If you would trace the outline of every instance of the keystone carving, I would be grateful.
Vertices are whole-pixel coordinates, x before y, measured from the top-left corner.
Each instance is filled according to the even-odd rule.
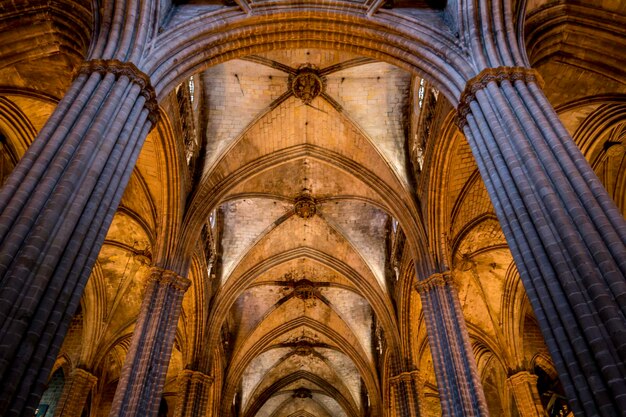
[[[293,394],[292,397],[295,398],[300,398],[304,399],[305,398],[312,398],[312,394],[310,390],[306,388],[299,388],[295,389]]]
[[[324,88],[324,79],[318,74],[317,70],[313,65],[305,64],[299,68],[297,73],[294,76],[290,77],[290,88],[295,97],[301,100],[306,104],[308,104],[315,98],[321,94]]]
[[[294,206],[295,214],[304,219],[308,219],[316,214],[316,203],[314,198],[310,195],[310,191],[308,189],[304,189],[300,195],[295,199]]]
[[[310,299],[315,297],[315,285],[310,281],[306,279],[302,279],[294,282],[294,293],[296,297],[305,300]]]

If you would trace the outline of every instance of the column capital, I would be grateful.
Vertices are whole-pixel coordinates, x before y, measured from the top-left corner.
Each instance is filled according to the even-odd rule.
[[[115,59],[93,59],[82,63],[77,72],[79,74],[91,74],[95,72],[99,73],[103,75],[109,73],[115,75],[117,79],[121,76],[125,76],[133,83],[138,85],[141,89],[141,94],[146,99],[145,106],[149,113],[148,118],[154,127],[159,117],[159,109],[155,91],[151,83],[150,77],[139,69],[131,62],[125,62]]]
[[[415,289],[420,293],[426,292],[431,290],[437,287],[443,287],[447,285],[451,286],[455,285],[454,277],[451,271],[447,271],[440,273],[435,273],[423,280],[418,281],[415,285]]]
[[[424,380],[419,371],[419,370],[410,371],[402,372],[389,378],[390,384],[397,384],[401,382],[407,382],[414,381],[418,383],[424,382]]]
[[[531,373],[527,371],[520,371],[508,376],[507,381],[512,385],[517,385],[521,384],[528,383],[536,384],[538,378],[537,375]]]
[[[470,111],[470,104],[475,98],[476,93],[484,88],[491,82],[496,82],[499,84],[503,81],[515,81],[522,80],[526,82],[535,82],[542,88],[544,84],[543,78],[535,69],[524,67],[510,67],[502,66],[494,68],[486,68],[469,80],[467,82],[464,90],[460,97],[457,109],[456,123],[459,129],[463,130],[463,126],[467,123],[466,118]]]
[[[72,372],[70,376],[66,381],[60,398],[59,399],[54,415],[58,417],[60,416],[67,417],[79,417],[82,413],[88,398],[89,394],[97,382],[98,378],[90,372],[82,368],[75,368]]]
[[[545,415],[545,411],[541,402],[539,394],[537,390],[537,376],[527,371],[520,371],[507,377],[506,383],[512,393],[520,415],[522,417],[540,417]]]
[[[150,280],[154,281],[162,285],[168,285],[182,292],[186,292],[190,285],[191,285],[191,281],[187,278],[180,276],[176,272],[162,268],[157,266],[152,266],[151,271]]]
[[[180,377],[186,378],[192,381],[210,385],[212,385],[214,381],[214,377],[210,375],[206,374],[202,372],[189,369],[185,369],[180,372]]]
[[[98,378],[93,374],[87,370],[80,368],[75,368],[73,372],[73,377],[77,377],[84,381],[86,381],[94,386],[97,381]]]

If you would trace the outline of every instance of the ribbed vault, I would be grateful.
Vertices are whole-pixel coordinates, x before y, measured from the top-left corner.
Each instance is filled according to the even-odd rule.
[[[0,39],[5,40],[0,52],[0,137],[3,147],[3,178],[31,144],[67,88],[80,61],[95,55],[130,61],[149,76],[158,96],[161,118],[147,138],[97,260],[55,367],[85,370],[98,377],[88,412],[107,415],[127,355],[151,266],[164,267],[193,281],[183,300],[162,398],[172,417],[188,374],[205,384],[188,395],[212,416],[275,417],[379,417],[407,411],[390,394],[409,380],[416,382],[421,415],[439,415],[443,392],[436,379],[423,306],[414,284],[437,270],[451,269],[492,415],[518,416],[508,381],[512,373],[541,369],[555,385],[557,377],[467,141],[455,126],[455,107],[467,81],[486,65],[526,66],[526,58],[546,81],[545,91],[564,123],[623,213],[626,206],[626,154],[624,46],[624,5],[617,1],[412,1],[398,0],[276,1],[260,0],[102,1],[99,9],[64,0],[19,2],[0,0]],[[124,34],[111,28],[111,15],[135,21],[138,29]],[[516,30],[493,30],[514,15]],[[522,51],[521,32],[526,34],[527,51]],[[558,400],[547,413],[565,407]],[[471,20],[488,19],[490,24],[473,24]],[[467,33],[470,25],[483,33]]]
[[[381,334],[397,357],[401,357],[401,344],[389,286],[387,239],[392,219],[399,218],[415,237],[423,233],[423,225],[416,222],[417,203],[411,195],[411,182],[405,146],[412,75],[390,65],[346,53],[307,49],[256,54],[212,67],[200,75],[209,116],[202,128],[206,133],[205,166],[187,215],[188,225],[214,211],[215,235],[219,237],[220,264],[215,270],[216,290],[207,328],[209,346],[225,344],[227,362],[221,394],[221,414],[226,415],[234,403],[245,416],[325,415],[354,417],[363,415],[369,409],[381,414],[381,383],[376,367]]]

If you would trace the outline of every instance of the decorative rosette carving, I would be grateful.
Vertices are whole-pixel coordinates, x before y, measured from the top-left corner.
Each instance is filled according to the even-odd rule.
[[[310,64],[305,64],[300,67],[296,73],[290,77],[290,89],[294,96],[301,100],[306,104],[308,104],[323,92],[325,85],[324,79],[320,76],[316,67]]]
[[[296,197],[294,204],[294,212],[300,217],[304,219],[308,219],[316,214],[316,201],[311,195],[309,189],[304,189],[300,195]]]

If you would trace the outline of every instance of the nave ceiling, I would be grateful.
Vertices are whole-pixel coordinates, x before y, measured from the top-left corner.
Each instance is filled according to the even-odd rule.
[[[106,415],[131,337],[151,265],[177,250],[194,254],[179,264],[188,267],[192,288],[186,293],[163,397],[171,416],[176,403],[177,376],[184,368],[210,373],[217,387],[214,415],[229,415],[235,407],[245,417],[386,415],[389,379],[402,371],[419,370],[425,381],[424,415],[438,415],[438,393],[419,296],[413,287],[425,256],[446,247],[492,414],[512,416],[515,405],[504,384],[510,371],[541,365],[548,375],[554,372],[493,209],[465,139],[453,125],[453,109],[428,81],[390,64],[347,52],[310,48],[255,53],[215,65],[197,74],[162,99],[163,121],[149,135],[101,251],[55,369],[89,368],[98,378],[92,408],[95,416]],[[542,48],[541,10],[550,7],[529,2],[529,56],[546,80],[562,71],[563,77],[546,89],[568,127],[622,210],[626,211],[623,99],[625,82],[616,68],[598,70],[595,60],[584,67]],[[22,154],[61,96],[78,53],[64,51],[64,62],[49,70],[54,80],[38,85],[19,75],[28,71],[26,62],[0,68],[4,85],[0,112],[20,114],[26,123],[9,138],[6,117],[0,126],[16,157]],[[314,97],[301,98],[293,80],[308,72],[299,85]],[[597,86],[606,86],[601,97],[588,98]],[[570,87],[576,80],[583,86],[577,91]],[[612,33],[623,29],[605,28]]]

